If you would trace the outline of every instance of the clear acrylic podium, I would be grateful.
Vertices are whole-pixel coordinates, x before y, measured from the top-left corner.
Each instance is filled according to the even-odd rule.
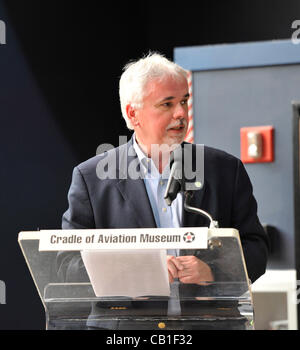
[[[129,330],[233,330],[254,330],[253,306],[250,282],[248,278],[238,232],[232,229],[208,229],[208,248],[200,250],[187,250],[181,251],[181,255],[195,255],[208,264],[212,269],[214,276],[214,282],[199,285],[174,282],[178,287],[176,296],[172,290],[170,297],[152,296],[143,296],[135,298],[123,297],[96,297],[86,272],[79,252],[39,251],[39,240],[42,232],[20,232],[18,240],[20,246],[44,307],[46,316],[46,329],[50,330],[87,329]],[[178,314],[170,314],[168,309],[170,301],[177,299],[177,303],[180,307]],[[71,273],[66,273],[72,264]]]

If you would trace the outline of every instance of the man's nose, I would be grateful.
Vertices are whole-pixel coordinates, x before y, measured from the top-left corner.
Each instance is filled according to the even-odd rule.
[[[185,105],[179,104],[178,104],[175,109],[173,114],[173,118],[175,119],[184,118],[187,116],[187,108],[186,110]]]

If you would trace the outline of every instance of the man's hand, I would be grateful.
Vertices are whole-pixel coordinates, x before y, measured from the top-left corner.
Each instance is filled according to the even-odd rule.
[[[185,283],[205,285],[205,282],[210,282],[214,281],[213,275],[211,270],[209,266],[205,263],[199,259],[194,256],[181,256],[177,257],[171,256],[167,256],[167,263],[169,275],[169,280],[171,284],[174,280],[174,278],[179,278],[180,282]]]
[[[182,270],[183,270],[183,266],[179,260],[177,260],[175,256],[168,255],[167,258],[167,265],[169,277],[169,283],[173,283],[175,278],[178,278],[178,272]]]

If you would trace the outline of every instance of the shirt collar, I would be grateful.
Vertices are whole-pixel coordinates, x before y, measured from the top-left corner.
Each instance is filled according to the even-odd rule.
[[[168,179],[170,172],[169,166],[166,166],[161,175],[150,157],[147,157],[138,144],[136,140],[136,136],[134,132],[133,139],[133,146],[138,158],[141,165],[142,171],[143,173],[147,173],[147,177],[154,178],[158,178],[162,177],[166,179]]]
[[[134,132],[133,139],[133,146],[136,153],[140,162],[142,163],[143,161],[143,159],[151,159],[147,157],[142,150],[138,144],[136,140],[136,137]]]

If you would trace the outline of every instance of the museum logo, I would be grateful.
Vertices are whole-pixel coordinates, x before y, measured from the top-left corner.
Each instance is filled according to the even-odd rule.
[[[194,241],[195,240],[195,236],[194,233],[190,232],[188,232],[183,235],[183,239],[186,243],[190,243]]]

